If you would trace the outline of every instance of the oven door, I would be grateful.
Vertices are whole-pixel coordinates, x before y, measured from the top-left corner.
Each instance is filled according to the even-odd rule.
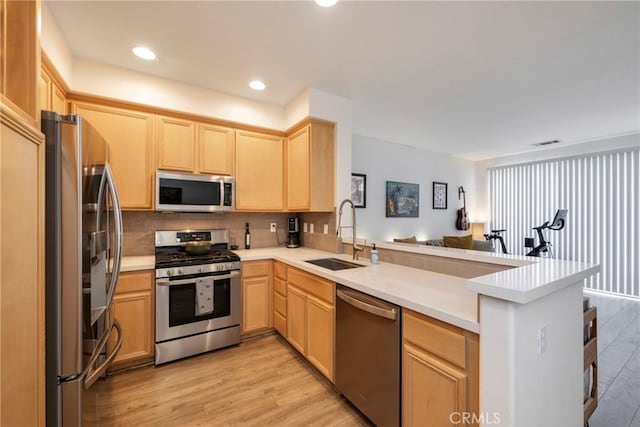
[[[156,342],[160,342],[233,326],[240,325],[240,271],[232,271],[226,273],[197,275],[186,279],[181,277],[171,278],[160,278],[156,280]],[[202,284],[207,282],[211,279],[213,286],[212,296],[213,302],[213,311],[198,309],[198,283]]]

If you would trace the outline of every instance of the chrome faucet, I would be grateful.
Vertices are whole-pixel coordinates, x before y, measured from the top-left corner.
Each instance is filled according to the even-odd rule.
[[[353,243],[353,260],[358,260],[359,253],[363,251],[364,248],[357,245],[356,242],[356,216],[355,207],[353,203],[350,199],[346,199],[341,202],[339,209],[339,213],[338,224],[336,234],[337,238],[341,238],[341,228],[352,228],[353,232],[352,239]],[[347,203],[351,204],[352,216],[352,226],[341,226],[341,216],[342,218],[343,206]]]

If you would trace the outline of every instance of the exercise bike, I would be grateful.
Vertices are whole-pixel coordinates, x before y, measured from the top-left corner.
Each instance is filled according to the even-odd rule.
[[[502,251],[504,254],[508,254],[503,238],[501,234],[501,233],[506,231],[506,229],[499,229],[495,230],[491,230],[491,234],[484,234],[485,240],[489,241],[496,240],[500,243]]]
[[[543,231],[547,229],[549,230],[558,231],[564,228],[568,211],[565,209],[558,209],[552,222],[545,221],[541,226],[531,228],[536,231],[538,236],[539,244],[535,247],[535,238],[525,238],[524,246],[528,248],[533,248],[525,255],[536,257],[552,257],[551,243],[545,239]]]

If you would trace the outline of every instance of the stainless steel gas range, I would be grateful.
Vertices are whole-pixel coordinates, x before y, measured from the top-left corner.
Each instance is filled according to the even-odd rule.
[[[155,365],[239,343],[241,310],[240,289],[240,258],[234,253],[228,250],[228,230],[188,230],[184,231],[155,231],[156,295]]]

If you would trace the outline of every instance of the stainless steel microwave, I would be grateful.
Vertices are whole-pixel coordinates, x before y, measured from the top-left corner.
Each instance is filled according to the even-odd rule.
[[[235,179],[227,176],[214,176],[167,172],[156,172],[156,211],[188,212],[225,212],[234,210]]]

